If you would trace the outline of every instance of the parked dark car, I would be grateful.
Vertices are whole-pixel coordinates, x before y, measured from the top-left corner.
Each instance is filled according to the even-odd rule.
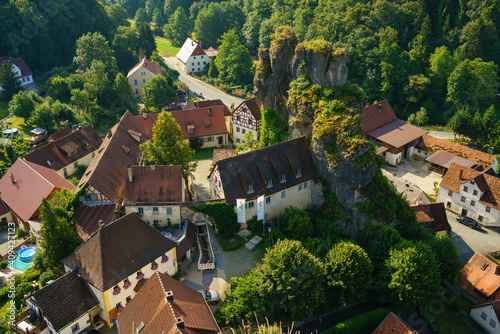
[[[458,222],[467,226],[471,228],[477,229],[481,227],[480,226],[478,222],[474,219],[470,217],[463,216],[459,216],[456,218]]]

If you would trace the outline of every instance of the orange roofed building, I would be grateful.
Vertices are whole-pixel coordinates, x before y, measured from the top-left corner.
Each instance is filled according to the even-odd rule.
[[[419,332],[417,331],[410,325],[395,314],[391,312],[384,320],[375,330],[372,334],[419,334]]]
[[[462,274],[460,283],[460,287],[466,291],[481,302],[500,298],[500,266],[495,262],[489,259],[485,256],[476,252],[473,256],[462,269]]]
[[[17,226],[21,226],[36,234],[40,230],[39,209],[42,204],[42,199],[50,199],[52,192],[58,192],[64,189],[73,191],[75,187],[55,171],[53,170],[22,159],[17,159],[14,164],[0,180],[0,197],[6,205],[6,209],[3,217],[10,221],[15,222]]]
[[[164,274],[157,272],[149,278],[136,295],[119,315],[117,319],[117,326],[120,334],[155,334],[162,333],[179,334],[183,333],[190,334],[213,334],[222,333],[202,294],[178,281],[171,278]]]

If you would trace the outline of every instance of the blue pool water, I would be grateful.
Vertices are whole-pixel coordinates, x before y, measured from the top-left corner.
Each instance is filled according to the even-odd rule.
[[[18,270],[23,272],[27,270],[27,269],[33,265],[31,262],[24,262],[18,259],[20,258],[16,257],[15,261],[14,259],[13,267]]]

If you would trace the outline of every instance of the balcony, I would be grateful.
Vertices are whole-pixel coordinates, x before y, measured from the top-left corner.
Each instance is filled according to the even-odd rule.
[[[43,331],[47,326],[47,322],[37,319],[33,322],[29,321],[28,316],[30,310],[29,309],[23,312],[15,317],[13,324],[9,328],[14,332],[20,334],[37,334]]]

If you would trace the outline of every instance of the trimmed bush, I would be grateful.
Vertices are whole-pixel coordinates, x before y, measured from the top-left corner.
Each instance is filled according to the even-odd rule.
[[[52,271],[49,270],[41,274],[39,280],[41,287],[44,287],[47,283],[48,281],[57,279],[57,274]]]
[[[6,268],[8,266],[8,262],[7,261],[3,261],[1,262],[0,263],[0,269],[2,269],[2,270]]]
[[[387,316],[392,310],[388,308],[380,308],[375,310],[371,311],[350,319],[344,322],[338,324],[332,328],[322,333],[329,334],[359,334],[372,333],[377,327]]]

